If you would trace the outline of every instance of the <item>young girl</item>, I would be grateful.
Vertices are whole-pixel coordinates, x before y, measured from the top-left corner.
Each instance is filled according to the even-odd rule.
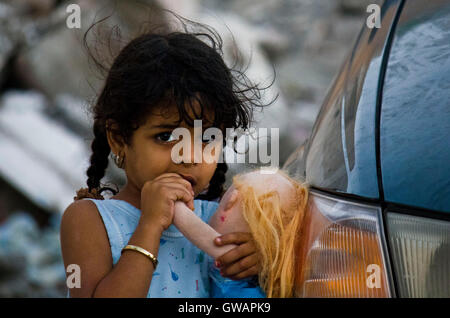
[[[174,204],[178,200],[184,202],[206,223],[218,207],[218,203],[205,200],[218,200],[222,193],[227,167],[225,163],[209,162],[194,163],[193,154],[190,159],[175,163],[171,157],[171,149],[178,141],[173,138],[172,131],[179,126],[189,130],[193,137],[193,121],[201,118],[203,129],[216,126],[224,132],[226,128],[248,127],[253,108],[258,105],[259,88],[251,85],[243,73],[230,70],[222,60],[221,41],[217,34],[172,32],[165,34],[147,33],[133,40],[121,50],[110,69],[103,89],[94,107],[94,136],[86,189],[80,189],[74,202],[64,212],[61,225],[61,246],[65,267],[75,263],[80,267],[81,286],[70,289],[71,297],[209,297],[208,262],[204,253],[192,244],[172,225]],[[236,248],[224,254],[216,264],[221,270],[221,275],[236,280],[254,276],[258,273],[258,255],[250,234],[241,232],[224,235],[215,240],[216,245],[237,244]],[[117,165],[125,171],[128,183],[118,192],[100,185],[111,153]],[[101,195],[105,189],[115,194],[105,201]],[[209,141],[202,140],[204,148]]]

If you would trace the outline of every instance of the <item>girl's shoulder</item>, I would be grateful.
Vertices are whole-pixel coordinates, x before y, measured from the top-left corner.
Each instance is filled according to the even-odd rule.
[[[109,247],[107,237],[101,217],[97,211],[96,205],[89,200],[79,200],[70,204],[63,213],[60,226],[60,236],[62,247],[71,247],[65,250],[69,250],[75,246],[94,245],[97,247]]]
[[[116,206],[112,204],[112,200],[98,200],[89,198],[75,201],[68,206],[62,215],[61,224],[61,232],[67,233],[80,231],[82,229],[88,233],[100,233],[101,237],[105,234],[105,226],[108,225],[108,220],[114,218],[122,213],[110,213],[119,210],[113,206]],[[128,213],[138,219],[139,217],[139,210],[133,212],[136,214]],[[126,204],[122,209],[126,210]]]
[[[81,228],[88,231],[92,231],[100,229],[104,229],[103,228],[102,220],[99,214],[95,203],[90,200],[77,200],[72,203],[67,207],[62,216],[61,221],[61,232],[68,232],[77,231]]]
[[[90,200],[78,200],[73,202],[67,207],[62,216],[62,222],[66,221],[85,220],[90,220],[96,217],[98,217],[97,211],[96,205]]]

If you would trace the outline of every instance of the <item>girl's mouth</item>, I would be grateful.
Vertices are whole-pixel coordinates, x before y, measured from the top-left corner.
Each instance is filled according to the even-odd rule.
[[[191,183],[192,188],[194,188],[194,187],[196,184],[197,183],[195,178],[193,176],[180,174],[180,176]]]

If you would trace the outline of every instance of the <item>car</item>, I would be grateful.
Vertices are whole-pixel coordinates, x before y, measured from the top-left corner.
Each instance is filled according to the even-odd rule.
[[[401,298],[450,297],[450,0],[387,0],[380,4],[380,28],[365,23],[353,47],[329,89],[309,137],[285,162],[282,169],[310,186],[308,205],[299,234],[295,291],[297,297],[396,297]]]

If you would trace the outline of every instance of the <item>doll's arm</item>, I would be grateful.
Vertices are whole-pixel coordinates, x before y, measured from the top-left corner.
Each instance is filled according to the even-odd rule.
[[[216,258],[224,254],[235,247],[237,245],[228,245],[219,247],[214,244],[213,240],[221,234],[214,230],[211,226],[204,222],[181,201],[175,202],[173,223],[178,229],[189,241],[215,259]]]

